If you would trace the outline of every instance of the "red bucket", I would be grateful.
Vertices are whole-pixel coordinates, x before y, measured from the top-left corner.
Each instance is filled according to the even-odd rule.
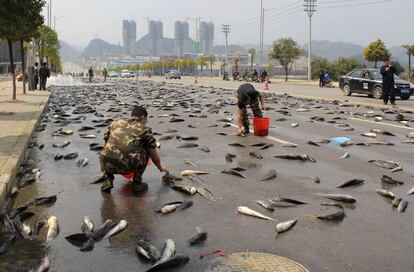
[[[253,120],[254,135],[257,136],[268,136],[269,127],[270,119],[266,117],[254,117]]]
[[[127,180],[131,180],[134,176],[134,172],[130,172],[128,173],[122,174],[123,177]],[[152,164],[152,160],[150,159],[149,158],[147,165],[151,165]]]

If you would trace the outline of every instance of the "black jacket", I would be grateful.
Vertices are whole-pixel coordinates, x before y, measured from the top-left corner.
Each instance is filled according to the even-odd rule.
[[[39,77],[43,79],[50,77],[50,69],[45,66],[42,66],[39,70]]]
[[[383,77],[383,82],[389,83],[393,83],[394,81],[394,74],[396,73],[396,69],[392,66],[390,66],[388,71],[386,71],[387,66],[386,68],[385,64],[383,67],[382,65],[380,72]]]

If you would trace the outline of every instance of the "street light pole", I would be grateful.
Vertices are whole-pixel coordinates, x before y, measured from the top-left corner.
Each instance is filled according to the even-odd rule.
[[[304,11],[307,12],[309,19],[309,28],[308,47],[308,80],[311,80],[311,56],[312,44],[311,46],[312,40],[312,16],[316,10],[316,0],[304,0],[304,7],[305,7]]]
[[[222,25],[222,32],[224,33],[225,37],[225,64],[227,67],[228,59],[228,35],[230,32],[230,25],[226,24],[227,25]]]
[[[259,63],[261,66],[262,60],[262,50],[263,32],[263,0],[261,0],[260,7],[260,26],[259,33],[260,37],[259,44],[259,50],[258,54],[259,58]]]

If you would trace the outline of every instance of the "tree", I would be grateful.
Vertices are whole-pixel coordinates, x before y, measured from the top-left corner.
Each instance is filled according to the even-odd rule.
[[[399,75],[405,71],[403,66],[397,61],[393,61],[392,64],[396,70],[396,75]]]
[[[248,54],[250,54],[251,58],[251,68],[253,68],[254,56],[256,55],[256,51],[255,48],[251,48],[248,50]]]
[[[408,56],[408,79],[410,82],[411,78],[411,56],[414,55],[414,44],[412,45],[404,45],[401,47],[405,48]]]
[[[288,81],[288,75],[292,68],[293,62],[301,56],[303,52],[295,41],[291,38],[283,38],[274,42],[272,50],[269,54],[269,57],[272,59],[278,60],[280,64],[284,67],[285,73],[285,81]]]
[[[213,76],[213,66],[216,60],[215,56],[213,55],[209,55],[207,58],[208,63],[209,61],[210,67],[211,79]]]
[[[203,68],[205,65],[206,67],[207,61],[206,57],[202,56],[201,56],[197,58],[197,64],[200,65],[201,75],[202,77],[203,73]]]
[[[60,49],[57,33],[52,29],[46,25],[42,25],[39,29],[39,37],[35,40],[35,44],[37,51],[38,57],[42,63],[45,57],[50,64],[50,65],[56,67],[60,66],[59,47]]]
[[[316,58],[312,61],[311,66],[312,76],[311,74],[312,79],[318,79],[320,74],[320,73],[326,71],[327,73],[330,69],[328,60],[324,58]]]
[[[330,65],[328,70],[331,72],[331,78],[333,79],[337,79],[341,76],[344,75],[350,71],[357,68],[361,68],[362,66],[360,62],[355,58],[349,57],[341,57],[337,59]]]
[[[379,61],[383,61],[389,58],[390,58],[391,55],[385,44],[381,39],[377,39],[377,40],[371,43],[365,48],[363,52],[364,54],[364,58],[368,61],[373,61],[374,63],[374,67],[377,68],[377,62]]]

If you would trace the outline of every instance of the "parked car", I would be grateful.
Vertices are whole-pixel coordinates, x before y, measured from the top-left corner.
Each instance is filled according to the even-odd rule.
[[[135,76],[133,72],[126,70],[122,70],[120,75],[122,79],[123,78],[131,78]]]
[[[114,78],[118,77],[118,73],[115,71],[110,71],[108,75],[109,78]]]
[[[181,79],[182,75],[180,74],[178,70],[173,70],[169,71],[169,72],[165,74],[165,78],[168,79]]]
[[[353,93],[366,94],[371,97],[378,99],[383,98],[382,80],[382,76],[379,69],[355,69],[350,72],[344,76],[340,76],[339,86],[342,91],[344,95],[349,96]],[[394,75],[395,79],[395,95],[398,96],[403,100],[408,100],[412,94],[414,96],[414,84],[412,84],[407,81],[401,79],[396,75]]]

